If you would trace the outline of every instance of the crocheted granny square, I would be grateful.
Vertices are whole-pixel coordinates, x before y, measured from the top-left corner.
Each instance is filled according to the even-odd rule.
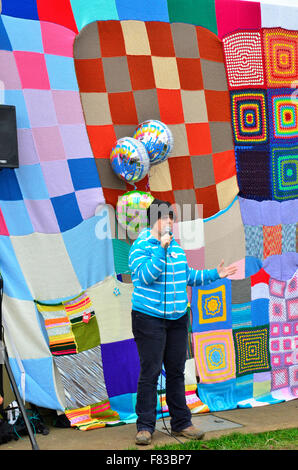
[[[227,72],[228,84],[230,88],[251,87],[265,87],[265,81],[262,57],[262,49],[261,36],[260,32],[241,31],[233,33],[223,38],[223,43],[226,67]]]
[[[273,199],[280,201],[298,198],[298,147],[274,147],[272,150],[271,160],[272,172],[272,187]]]
[[[271,141],[282,143],[291,141],[291,139],[294,143],[298,136],[298,101],[296,95],[293,94],[294,89],[271,89],[267,91],[268,101],[268,110],[270,126],[270,135]]]
[[[298,79],[298,31],[293,31],[285,30],[281,28],[274,28],[270,29],[264,29],[263,33],[264,55],[267,86],[267,88],[291,86],[292,82]]]
[[[216,330],[208,332],[193,333],[194,354],[198,372],[200,377],[200,383],[207,383],[220,382],[235,378],[235,355],[233,341],[232,330]]]
[[[246,90],[239,92],[231,92],[232,122],[233,132],[235,145],[250,145],[260,143],[265,144],[268,140],[268,122],[266,96],[266,92],[261,90]]]
[[[252,373],[267,371],[271,369],[269,347],[269,330],[267,325],[262,327],[250,328],[246,328],[233,330],[233,335],[235,348],[236,362],[236,375],[239,376]]]

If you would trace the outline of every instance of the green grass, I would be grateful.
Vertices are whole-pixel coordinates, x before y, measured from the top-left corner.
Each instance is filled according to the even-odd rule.
[[[189,440],[182,444],[174,444],[154,447],[154,450],[298,450],[298,428],[289,429],[266,432],[256,434],[234,433],[223,436],[217,439],[213,439],[200,441]]]

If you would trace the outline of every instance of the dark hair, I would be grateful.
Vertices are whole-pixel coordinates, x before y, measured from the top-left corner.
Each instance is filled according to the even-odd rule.
[[[147,225],[151,227],[152,228],[156,221],[161,218],[167,216],[175,220],[175,214],[172,207],[171,203],[167,201],[163,201],[155,198],[147,210]]]

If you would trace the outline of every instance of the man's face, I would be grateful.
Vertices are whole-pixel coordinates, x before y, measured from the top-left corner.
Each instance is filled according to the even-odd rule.
[[[168,227],[169,227],[172,233],[173,229],[173,224],[174,222],[172,217],[170,217],[167,215],[168,216],[164,216],[158,219],[157,223],[156,221],[158,231],[161,235],[163,234],[167,226]]]

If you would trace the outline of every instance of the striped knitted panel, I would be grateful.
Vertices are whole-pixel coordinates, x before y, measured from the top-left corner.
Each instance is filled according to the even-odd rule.
[[[85,407],[71,410],[66,410],[65,413],[70,422],[72,427],[77,427],[78,429],[83,431],[100,428],[107,426],[107,425],[112,426],[120,424],[119,417],[118,413],[112,410],[110,406],[109,400],[105,400]]]
[[[100,339],[98,326],[93,307],[89,296],[83,293],[72,299],[56,304],[47,304],[35,301],[36,307],[43,317],[49,340],[49,345],[51,352],[54,356],[69,354],[75,354],[94,347],[100,345]]]
[[[83,407],[103,400],[108,399],[104,378],[100,345],[95,348],[72,355],[56,356],[54,358],[55,363],[58,368],[65,391],[66,403],[66,408],[70,409]]]

